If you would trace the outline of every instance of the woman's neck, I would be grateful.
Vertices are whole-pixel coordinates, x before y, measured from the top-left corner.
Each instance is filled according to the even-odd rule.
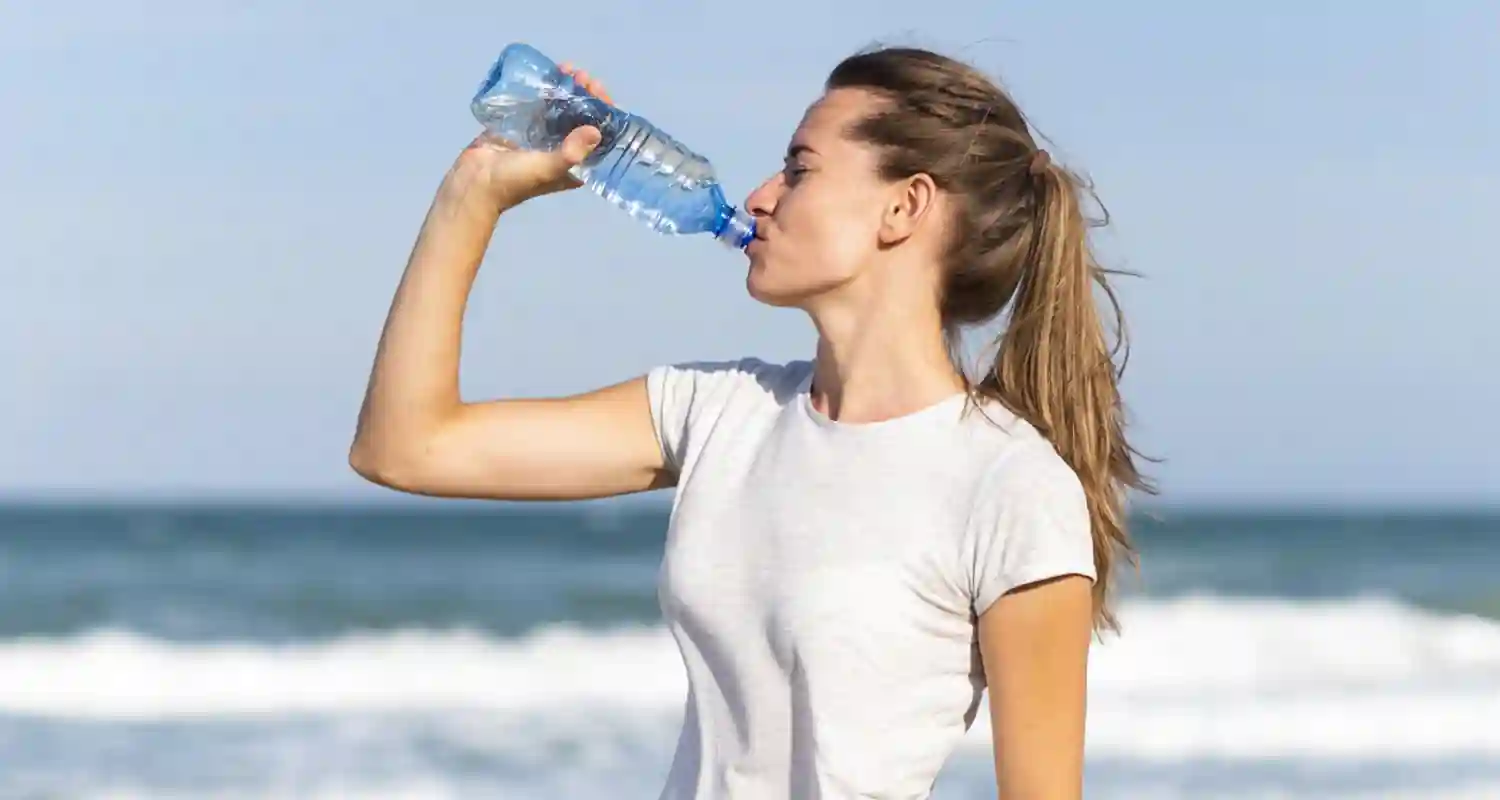
[[[814,314],[819,337],[811,400],[814,407],[831,419],[854,423],[873,422],[902,416],[932,405],[965,389],[965,380],[952,363],[937,311],[918,304],[864,305],[860,310]]]

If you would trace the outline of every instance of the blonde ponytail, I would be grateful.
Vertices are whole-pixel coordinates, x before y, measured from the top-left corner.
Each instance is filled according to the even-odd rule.
[[[1088,498],[1097,574],[1094,590],[1096,627],[1119,627],[1109,604],[1115,562],[1136,557],[1128,530],[1125,503],[1127,490],[1154,491],[1135,466],[1136,452],[1126,440],[1119,384],[1124,365],[1113,358],[1127,347],[1119,301],[1092,253],[1081,198],[1087,186],[1038,147],[1026,121],[1014,102],[983,74],[962,62],[918,48],[885,48],[848,57],[832,71],[827,88],[862,87],[889,101],[850,129],[849,137],[879,146],[881,176],[892,181],[923,172],[958,200],[947,252],[941,311],[952,351],[964,326],[984,322],[1009,309],[1010,322],[998,341],[994,363],[972,388],[976,394],[993,398],[1038,428],[1077,474]],[[1109,304],[1116,325],[1117,347],[1112,347],[1094,295],[1097,290]]]

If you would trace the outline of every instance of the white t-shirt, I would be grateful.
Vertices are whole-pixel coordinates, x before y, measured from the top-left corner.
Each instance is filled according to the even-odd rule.
[[[647,379],[653,421],[667,462],[679,475],[658,589],[665,620],[680,647],[690,685],[683,726],[662,800],[842,800],[846,798],[926,798],[942,765],[973,722],[985,683],[976,637],[976,615],[1013,587],[1066,573],[1095,577],[1086,499],[1076,475],[1032,426],[992,402],[977,410],[962,393],[909,415],[874,423],[840,423],[817,411],[808,398],[814,365],[803,361],[780,365],[747,360],[657,367]]]

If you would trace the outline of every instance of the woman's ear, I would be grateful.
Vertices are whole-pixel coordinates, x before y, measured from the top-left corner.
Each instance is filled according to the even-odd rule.
[[[879,232],[881,245],[894,245],[909,238],[935,217],[934,210],[939,201],[938,187],[933,179],[925,173],[918,173],[892,186],[883,214]]]

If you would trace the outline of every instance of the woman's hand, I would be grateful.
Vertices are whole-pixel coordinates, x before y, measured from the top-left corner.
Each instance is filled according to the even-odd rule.
[[[532,198],[577,188],[582,183],[568,172],[583,161],[602,139],[602,133],[595,126],[582,126],[571,131],[557,150],[546,152],[520,150],[484,132],[477,137],[461,152],[445,180],[443,193],[470,196],[475,193],[493,202],[498,209],[508,208]],[[583,71],[574,71],[569,63],[560,66],[564,74],[572,75],[580,86],[606,102],[613,102],[604,86]]]

